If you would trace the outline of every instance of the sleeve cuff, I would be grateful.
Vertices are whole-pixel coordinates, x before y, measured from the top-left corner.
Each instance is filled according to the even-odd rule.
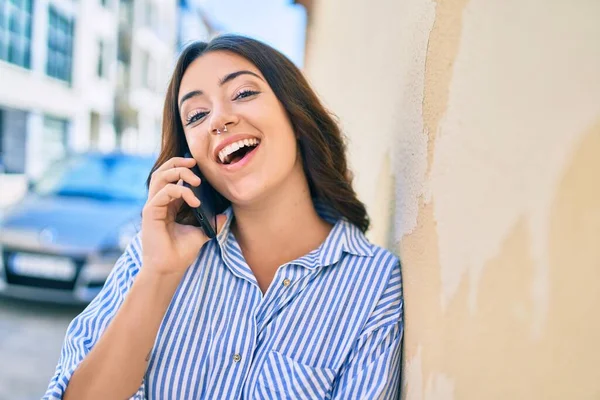
[[[43,400],[62,400],[69,382],[78,364],[64,371],[59,367],[56,372],[47,391],[42,399]],[[145,382],[145,378],[135,394],[128,399],[131,400],[146,400]]]

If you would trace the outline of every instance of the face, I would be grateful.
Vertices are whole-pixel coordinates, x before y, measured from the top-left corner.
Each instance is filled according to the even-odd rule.
[[[248,60],[232,53],[219,51],[205,54],[190,64],[183,76],[178,96],[181,120],[190,150],[205,177],[215,188],[235,205],[250,204],[274,191],[279,190],[292,174],[303,174],[295,137],[291,124],[283,107],[259,70]]]

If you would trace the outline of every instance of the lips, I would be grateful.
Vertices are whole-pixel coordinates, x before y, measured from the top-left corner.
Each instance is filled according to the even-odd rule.
[[[223,164],[228,164],[233,163],[244,157],[248,153],[260,144],[260,141],[257,139],[251,138],[253,139],[242,139],[235,142],[224,147],[218,154],[218,160]]]
[[[260,150],[261,145],[259,145],[245,151],[239,151],[231,155],[230,157],[233,157],[228,164],[224,163],[219,163],[222,172],[227,174],[234,173],[242,169],[252,161],[255,156]]]
[[[229,158],[239,151],[250,150],[250,147],[258,147],[260,144],[260,139],[255,136],[244,134],[237,134],[222,140],[215,148],[213,152],[213,156],[215,161],[220,164],[225,164],[225,162],[233,160]]]

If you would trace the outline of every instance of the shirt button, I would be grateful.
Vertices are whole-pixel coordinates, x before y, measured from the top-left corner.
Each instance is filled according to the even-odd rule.
[[[282,283],[283,285],[283,286],[287,287],[289,286],[291,282],[290,279],[286,278],[285,278]]]
[[[236,362],[236,363],[241,361],[241,355],[239,354],[235,354],[233,357],[233,361]]]

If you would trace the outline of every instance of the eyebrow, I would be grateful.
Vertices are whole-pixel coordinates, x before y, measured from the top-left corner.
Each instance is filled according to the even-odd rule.
[[[228,74],[219,81],[219,86],[222,86],[228,82],[242,75],[250,75],[264,81],[259,75],[251,71],[245,70],[242,70],[234,72]],[[179,104],[179,108],[181,108],[182,104],[187,100],[191,98],[199,96],[204,94],[204,92],[200,90],[195,90],[185,94],[180,100]]]

